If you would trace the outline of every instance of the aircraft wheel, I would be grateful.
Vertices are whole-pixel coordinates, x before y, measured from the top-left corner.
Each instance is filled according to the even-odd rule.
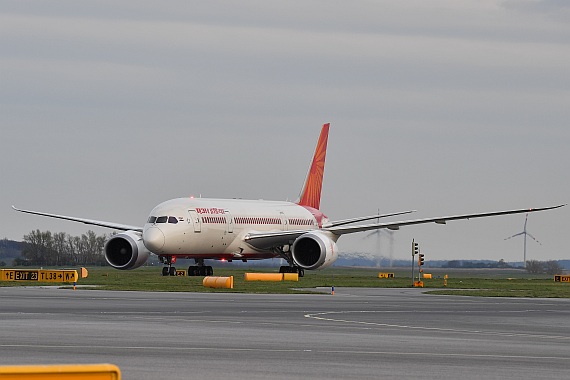
[[[214,273],[213,268],[212,266],[207,266],[206,269],[206,275],[209,276],[213,276]]]
[[[169,271],[169,275],[172,276],[176,276],[176,268],[174,267],[170,267]]]
[[[195,266],[190,266],[188,269],[188,276],[198,276],[198,274],[199,268]]]
[[[169,274],[169,268],[167,267],[163,267],[162,272],[162,276],[168,276]]]

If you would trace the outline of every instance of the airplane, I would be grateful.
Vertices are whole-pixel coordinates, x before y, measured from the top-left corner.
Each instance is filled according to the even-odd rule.
[[[565,206],[561,205],[547,207],[478,213],[381,223],[355,224],[370,220],[413,213],[413,210],[331,221],[320,209],[321,194],[330,123],[325,123],[322,128],[303,188],[297,202],[233,199],[214,199],[189,197],[167,200],[153,208],[146,222],[142,227],[21,209],[11,206],[14,210],[25,213],[83,223],[122,231],[109,238],[104,247],[104,255],[109,265],[119,270],[131,270],[142,266],[153,253],[164,264],[162,276],[176,276],[176,259],[194,259],[196,265],[188,267],[188,276],[213,276],[213,267],[205,264],[205,260],[243,261],[276,258],[283,258],[289,264],[280,268],[280,273],[297,273],[302,278],[306,270],[322,269],[332,265],[338,256],[337,240],[345,234],[381,229],[397,230],[401,227],[428,223],[445,224],[449,221],[549,210]]]

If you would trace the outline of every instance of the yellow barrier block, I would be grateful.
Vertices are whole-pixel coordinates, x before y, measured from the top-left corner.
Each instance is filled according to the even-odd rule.
[[[0,377],[4,380],[20,380],[24,379],[28,380],[43,380],[47,379],[68,380],[84,379],[91,380],[121,380],[121,373],[119,368],[112,364],[90,364],[88,365],[42,365],[20,366],[0,366]]]
[[[226,277],[210,276],[206,276],[203,280],[203,286],[205,287],[216,288],[226,288],[233,289],[234,285],[234,280],[233,276]]]
[[[378,278],[395,278],[394,273],[381,272],[378,274]]]
[[[432,274],[428,273],[423,273],[422,277],[425,279],[432,279]]]
[[[245,273],[244,276],[244,280],[247,281],[272,281],[274,282],[283,281],[283,273]]]
[[[298,273],[283,273],[283,281],[299,281],[299,277]]]

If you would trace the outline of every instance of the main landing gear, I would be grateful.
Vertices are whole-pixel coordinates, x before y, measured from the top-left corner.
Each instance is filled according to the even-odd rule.
[[[296,265],[294,261],[290,250],[290,246],[286,246],[280,247],[275,248],[275,252],[284,259],[288,262],[289,266],[281,266],[278,273],[297,273],[299,277],[304,277],[304,269]]]
[[[213,274],[213,268],[210,266],[190,266],[188,269],[188,276],[212,276]]]
[[[204,259],[194,259],[197,265],[188,267],[187,276],[212,276],[214,272],[212,266],[208,266],[204,265]],[[162,276],[176,276],[176,268],[172,266],[176,261],[176,257],[170,256],[159,256],[159,258],[163,264],[168,265],[162,268]]]
[[[297,266],[281,266],[279,270],[279,273],[298,273],[299,277],[304,277],[304,269]]]
[[[213,270],[212,266],[208,266],[204,265],[204,259],[195,259],[195,263],[198,265],[192,266],[191,265],[188,269],[188,276],[212,276],[213,274]]]

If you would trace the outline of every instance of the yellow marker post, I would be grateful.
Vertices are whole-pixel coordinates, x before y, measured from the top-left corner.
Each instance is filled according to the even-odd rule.
[[[87,365],[46,365],[14,366],[0,366],[0,378],[4,380],[21,380],[25,379],[40,380],[74,380],[78,379],[101,380],[121,380],[121,373],[119,368],[112,364],[89,364]]]

